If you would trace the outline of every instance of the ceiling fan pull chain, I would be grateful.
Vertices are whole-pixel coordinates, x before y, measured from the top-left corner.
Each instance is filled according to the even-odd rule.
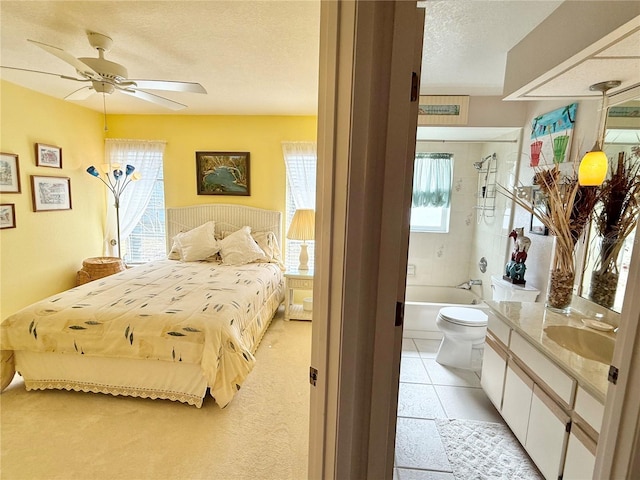
[[[107,132],[108,130],[107,124],[106,107],[106,101],[105,94],[106,93],[102,92],[103,99],[103,103],[104,121],[104,131]]]

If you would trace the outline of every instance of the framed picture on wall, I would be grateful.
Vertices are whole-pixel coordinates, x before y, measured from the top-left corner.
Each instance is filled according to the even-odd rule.
[[[72,208],[71,201],[70,178],[66,177],[42,176],[32,175],[31,179],[33,208],[34,212],[62,210],[69,210]]]
[[[250,152],[196,152],[197,195],[229,195],[250,196]]]
[[[11,228],[16,228],[15,211],[15,204],[0,204],[0,229]]]
[[[535,186],[532,189],[532,205],[534,210],[542,212],[546,212],[547,206],[539,187]],[[530,233],[541,235],[548,235],[548,229],[533,213],[531,216]]]
[[[21,193],[19,167],[18,158],[18,154],[0,153],[0,193]]]
[[[58,147],[44,144],[40,143],[36,143],[36,166],[41,166],[55,168],[62,168],[62,149]]]

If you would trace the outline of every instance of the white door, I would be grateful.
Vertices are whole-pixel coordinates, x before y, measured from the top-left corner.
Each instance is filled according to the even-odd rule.
[[[316,248],[312,352],[312,367],[317,370],[316,386],[312,387],[310,413],[309,478],[392,478],[402,328],[395,322],[404,298],[409,227],[409,217],[417,119],[417,87],[412,93],[412,82],[419,84],[424,16],[415,1],[377,2],[364,1],[352,2],[321,2],[320,83],[318,117],[318,161],[316,231]]]

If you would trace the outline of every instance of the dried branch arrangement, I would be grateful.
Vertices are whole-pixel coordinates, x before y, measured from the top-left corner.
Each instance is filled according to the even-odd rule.
[[[597,303],[604,306],[611,307],[615,298],[619,274],[618,267],[618,259],[625,240],[636,228],[640,211],[640,146],[633,146],[631,155],[625,160],[625,152],[619,152],[617,164],[613,165],[611,177],[600,186],[598,207],[594,217],[594,225],[600,241],[600,250],[593,273],[591,285],[590,298]]]
[[[575,168],[572,176],[563,175],[557,164],[549,168],[535,167],[534,184],[539,187],[545,208],[535,208],[529,199],[523,198],[505,187],[498,185],[498,191],[510,198],[518,205],[536,217],[541,223],[547,227],[551,235],[556,236],[556,248],[551,271],[551,286],[548,298],[549,305],[560,308],[566,307],[570,303],[575,275],[574,249],[577,242],[583,233],[590,219],[598,198],[598,187],[579,186]]]

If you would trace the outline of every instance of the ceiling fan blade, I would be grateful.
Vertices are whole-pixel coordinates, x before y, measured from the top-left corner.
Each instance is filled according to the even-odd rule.
[[[63,79],[76,81],[81,82],[87,82],[91,80],[87,79],[81,79],[69,76],[54,73],[28,69],[15,67],[4,66],[0,66],[0,68],[8,69],[12,70],[36,73],[54,76],[58,77]]]
[[[75,91],[68,95],[63,99],[67,100],[85,100],[94,93],[94,89],[90,86],[85,86]]]
[[[28,39],[28,41],[32,43],[69,64],[75,68],[80,74],[94,80],[101,80],[102,78],[100,74],[99,74],[89,66],[58,47],[51,46],[43,43]]]
[[[206,94],[207,92],[201,84],[193,82],[170,81],[156,80],[130,79],[129,81],[135,82],[137,88],[146,89],[172,91],[182,92],[201,93]]]
[[[119,91],[125,94],[145,100],[165,107],[174,110],[180,110],[185,108],[188,106],[163,97],[138,90],[136,90],[129,88],[124,89],[119,89]]]

